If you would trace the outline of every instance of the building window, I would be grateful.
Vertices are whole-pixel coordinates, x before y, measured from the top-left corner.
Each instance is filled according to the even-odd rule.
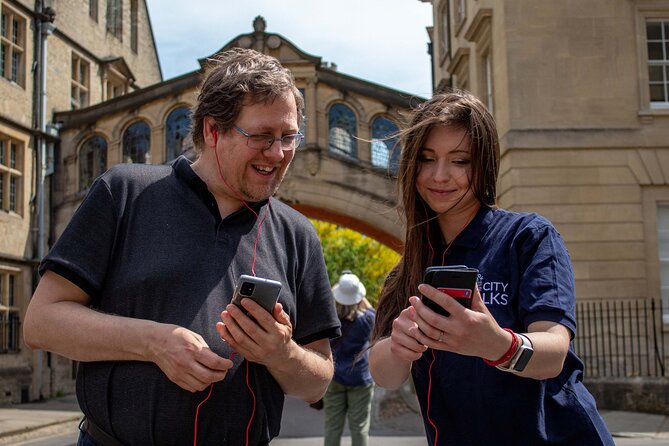
[[[79,190],[83,191],[89,187],[98,176],[102,174],[106,170],[107,160],[107,141],[101,136],[97,135],[89,138],[85,141],[80,150],[79,157]]]
[[[114,74],[115,71],[109,70],[106,77],[105,95],[105,100],[113,99],[114,98],[123,95],[127,92],[127,82],[124,82],[119,76]]]
[[[304,120],[303,118],[300,125],[299,132],[304,136],[301,141],[299,148],[304,148],[306,145],[307,136],[306,121],[307,110],[306,101],[306,90],[300,87],[299,90],[302,95],[304,103],[304,111],[303,109]]]
[[[341,104],[334,104],[329,111],[329,149],[331,152],[343,154],[352,158],[357,158],[357,144],[356,137],[357,121],[355,115],[351,109],[345,105]]]
[[[647,20],[646,25],[648,61],[650,99],[651,108],[669,108],[669,20]]]
[[[139,121],[129,126],[126,130],[123,136],[123,162],[128,163],[150,163],[150,128],[145,122]]]
[[[71,76],[71,108],[76,109],[83,108],[89,105],[89,93],[90,71],[90,64],[75,53],[72,53]]]
[[[449,54],[450,50],[450,16],[449,11],[448,4],[447,2],[442,11],[441,16],[441,28],[440,26],[441,34],[441,40],[440,38],[441,46],[441,56],[443,57]]]
[[[116,37],[122,40],[122,0],[108,0],[107,4],[106,23],[107,21],[106,27],[107,31],[114,35]]]
[[[165,160],[170,161],[182,154],[188,149],[187,144],[187,138],[190,127],[190,109],[186,107],[180,107],[171,112],[168,116],[166,122],[166,132],[165,136],[166,144],[166,155]]]
[[[20,311],[17,300],[18,293],[17,289],[20,275],[20,270],[12,268],[0,267],[0,354],[15,353],[19,351],[19,341]]]
[[[2,4],[0,15],[0,76],[24,87],[24,76],[26,33],[26,20],[15,12]]]
[[[659,258],[660,281],[663,312],[663,320],[665,324],[669,324],[669,203],[658,204],[657,211],[658,250]]]
[[[493,113],[493,107],[494,105],[493,100],[492,67],[492,59],[491,55],[489,51],[488,51],[482,55],[482,70],[483,96],[486,106],[491,114]]]
[[[89,0],[89,17],[95,21],[96,23],[98,20],[98,0]]]
[[[458,27],[462,25],[466,19],[466,0],[455,0],[455,14],[456,24]]]
[[[130,4],[131,12],[130,18],[131,22],[130,27],[130,43],[132,51],[136,53],[138,52],[138,28],[139,24],[138,11],[138,0],[131,0]]]
[[[18,213],[20,209],[21,187],[22,173],[21,169],[22,159],[22,144],[4,135],[0,134],[0,210]]]
[[[398,126],[392,121],[385,117],[379,116],[374,119],[372,123],[371,157],[373,166],[387,169],[396,174],[399,164],[400,149],[398,135]]]

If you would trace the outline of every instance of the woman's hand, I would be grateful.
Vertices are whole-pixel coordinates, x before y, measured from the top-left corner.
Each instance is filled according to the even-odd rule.
[[[416,310],[412,305],[403,310],[397,318],[392,323],[391,341],[390,350],[392,354],[405,361],[414,361],[420,358],[425,350],[427,350],[427,346],[419,341],[416,336],[420,331],[416,319],[417,319]]]
[[[417,328],[415,337],[416,341],[430,348],[454,352],[462,355],[473,356],[489,359],[498,359],[507,351],[512,342],[511,334],[503,330],[497,323],[486,307],[477,288],[473,297],[471,310],[464,307],[453,298],[429,285],[421,284],[419,288],[420,292],[445,309],[451,315],[447,317],[438,314],[423,304],[420,298],[414,296],[410,298],[410,303],[415,311],[415,323]]]

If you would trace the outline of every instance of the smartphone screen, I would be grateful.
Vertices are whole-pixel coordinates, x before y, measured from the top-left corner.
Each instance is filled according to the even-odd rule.
[[[246,275],[241,275],[236,286],[232,301],[232,303],[236,305],[246,313],[246,311],[241,305],[242,298],[248,298],[253,300],[261,306],[271,313],[278,300],[279,295],[282,285],[280,282],[268,279]]]
[[[424,279],[424,283],[428,284],[452,297],[462,305],[467,308],[471,308],[475,288],[478,274],[478,270],[474,268],[469,268],[463,265],[455,266],[440,266],[430,267],[425,270]],[[422,302],[432,310],[447,317],[449,314],[444,308],[425,296],[422,296]]]

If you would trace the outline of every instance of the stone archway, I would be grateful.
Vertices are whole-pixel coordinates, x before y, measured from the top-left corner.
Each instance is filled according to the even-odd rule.
[[[297,154],[277,194],[278,198],[294,207],[308,217],[327,221],[351,228],[372,238],[400,253],[402,243],[403,227],[395,207],[395,182],[394,178],[359,161],[338,156],[316,149],[308,149]]]

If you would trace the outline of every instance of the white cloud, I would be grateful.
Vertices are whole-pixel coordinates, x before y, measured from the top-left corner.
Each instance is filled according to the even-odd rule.
[[[197,59],[211,55],[239,34],[252,32],[252,22],[257,15],[263,16],[267,23],[267,32],[280,34],[305,52],[336,63],[340,72],[393,88],[426,97],[431,93],[430,59],[427,50],[428,37],[425,28],[432,24],[431,5],[417,0],[340,0],[326,3],[315,0],[252,0],[244,2],[205,0],[193,0],[189,3],[182,0],[147,0],[155,38],[165,80],[199,68]]]

